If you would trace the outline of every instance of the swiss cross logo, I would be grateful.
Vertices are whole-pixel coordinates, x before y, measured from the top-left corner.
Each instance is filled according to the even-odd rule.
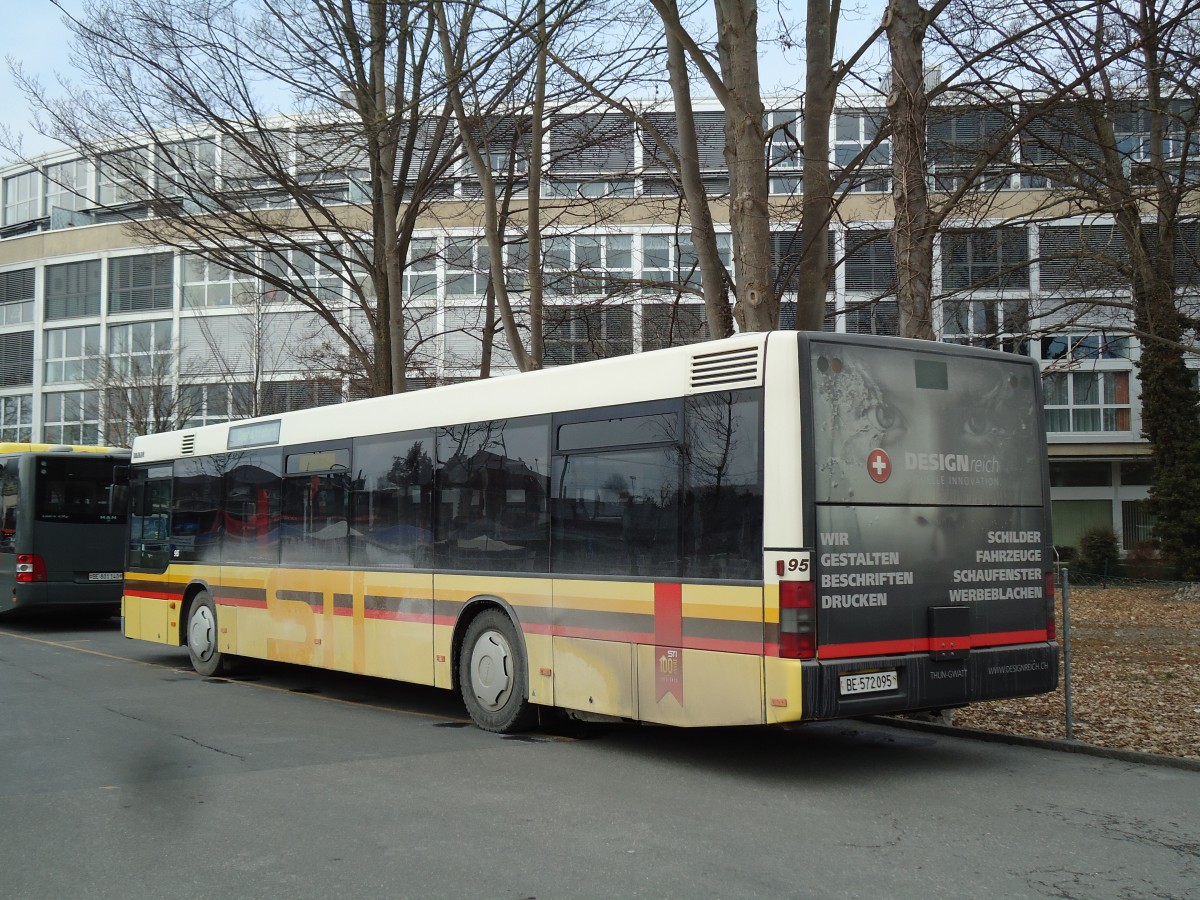
[[[883,483],[887,481],[892,471],[892,465],[888,455],[883,449],[873,449],[868,456],[867,465],[870,476],[875,483]]]

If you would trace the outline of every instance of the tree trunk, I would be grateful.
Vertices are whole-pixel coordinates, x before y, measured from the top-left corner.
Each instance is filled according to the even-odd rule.
[[[828,0],[808,0],[806,30],[806,77],[804,119],[804,153],[801,256],[798,268],[799,282],[795,326],[796,330],[821,331],[824,325],[826,294],[831,274],[827,256],[830,217],[833,205],[832,182],[830,176],[830,151],[829,134],[838,83],[833,71],[834,14]]]
[[[666,34],[669,79],[675,104],[679,145],[678,165],[684,197],[688,210],[691,236],[702,277],[702,295],[710,338],[722,338],[733,335],[733,320],[725,287],[726,274],[720,260],[707,195],[700,172],[695,126],[691,101],[690,86],[684,49],[676,34],[668,27]]]
[[[778,326],[779,306],[772,284],[771,245],[765,153],[764,107],[762,101],[758,66],[757,3],[753,0],[715,0],[719,55],[723,77],[732,99],[725,103],[726,123],[726,160],[731,174],[730,217],[736,284],[735,319],[748,331],[771,331]]]
[[[884,19],[891,55],[891,89],[887,101],[892,128],[892,157],[894,220],[891,235],[895,253],[900,334],[906,337],[935,340],[932,307],[933,230],[931,226],[927,194],[926,126],[928,105],[924,78],[923,45],[928,16],[917,0],[890,0]]]

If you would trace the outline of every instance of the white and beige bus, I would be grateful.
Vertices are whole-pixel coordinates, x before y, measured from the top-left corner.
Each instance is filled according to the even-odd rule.
[[[123,606],[125,635],[187,648],[197,672],[215,674],[241,656],[283,661],[459,690],[471,717],[484,729],[506,732],[526,727],[541,709],[684,726],[780,723],[958,707],[975,701],[1051,691],[1058,683],[1045,442],[1036,364],[1023,357],[936,343],[844,335],[774,332],[136,439],[133,449],[129,545]]]

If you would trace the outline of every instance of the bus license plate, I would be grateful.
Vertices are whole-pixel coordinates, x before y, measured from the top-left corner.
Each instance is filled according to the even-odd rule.
[[[88,581],[119,581],[123,579],[123,574],[119,572],[93,572],[88,575]]]
[[[893,671],[880,672],[840,676],[840,691],[842,695],[849,695],[896,690],[898,686],[897,673]]]

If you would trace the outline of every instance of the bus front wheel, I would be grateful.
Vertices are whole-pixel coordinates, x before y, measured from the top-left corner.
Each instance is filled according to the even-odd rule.
[[[497,609],[488,609],[474,618],[468,626],[459,659],[459,682],[465,706],[472,719],[483,729],[499,733],[509,733],[521,730],[531,724],[533,712],[526,695],[528,681],[527,666],[519,634],[509,617]]]
[[[214,600],[208,591],[201,591],[195,596],[189,609],[185,636],[191,662],[196,672],[204,676],[210,676],[230,670],[231,657],[220,652],[218,641],[217,611]]]

